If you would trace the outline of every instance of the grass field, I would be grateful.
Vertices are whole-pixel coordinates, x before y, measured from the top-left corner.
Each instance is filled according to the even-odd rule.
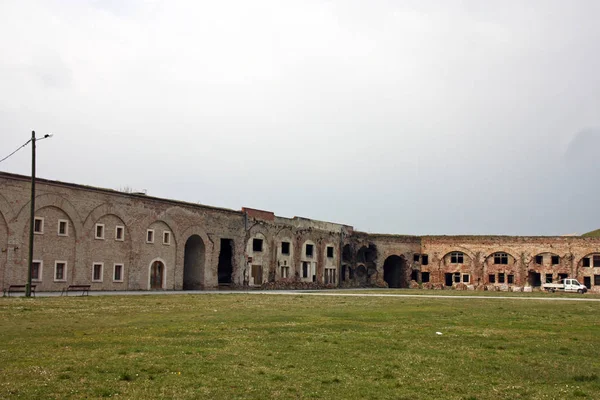
[[[335,398],[340,399],[529,399],[600,398],[600,303],[523,300],[289,296],[233,294],[229,295],[168,295],[0,299],[0,398],[47,399],[109,398],[138,399],[164,398],[257,399]]]

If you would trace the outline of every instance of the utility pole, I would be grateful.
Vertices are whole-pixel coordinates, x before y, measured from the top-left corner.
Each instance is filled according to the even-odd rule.
[[[36,142],[35,131],[32,131],[31,143],[32,147],[32,171],[31,178],[30,219],[29,245],[28,268],[27,275],[26,294],[25,292],[26,297],[31,297],[32,270],[33,262],[34,231],[35,207],[35,182],[36,160]]]

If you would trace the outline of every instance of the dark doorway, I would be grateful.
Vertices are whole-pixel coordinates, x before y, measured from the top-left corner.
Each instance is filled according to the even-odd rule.
[[[254,285],[258,286],[262,285],[262,265],[252,265],[252,274]]]
[[[585,276],[584,279],[584,284],[583,282],[584,286],[585,286],[589,289],[591,289],[591,277],[589,276]]]
[[[220,244],[221,245],[220,249],[218,265],[218,285],[230,286],[232,279],[233,267],[232,263],[233,257],[233,239],[221,239]]]
[[[404,288],[408,287],[408,283],[406,277],[406,262],[404,258],[396,255],[392,255],[385,260],[383,268],[384,272],[384,280],[390,288]]]
[[[152,262],[150,273],[150,289],[163,289],[164,270],[165,270],[163,262],[158,261]]]
[[[184,263],[183,286],[183,290],[197,290],[202,289],[204,271],[205,253],[205,246],[200,236],[196,235],[191,235],[185,243]]]
[[[528,274],[528,282],[530,286],[535,287],[540,287],[542,283],[541,282],[541,274],[533,271],[530,271]]]
[[[453,273],[445,273],[445,286],[452,286],[453,284]]]
[[[353,255],[353,251],[351,245],[349,244],[345,244],[347,245],[344,245],[342,253],[342,260],[348,262],[352,262]]]
[[[341,281],[346,281],[346,277],[347,265],[342,265],[341,274]]]

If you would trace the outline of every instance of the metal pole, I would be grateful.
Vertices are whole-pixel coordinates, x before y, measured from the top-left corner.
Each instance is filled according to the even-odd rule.
[[[31,297],[32,270],[33,262],[34,231],[35,207],[35,181],[36,159],[36,143],[35,131],[32,131],[32,136],[31,140],[32,148],[32,171],[31,178],[30,221],[29,244],[28,270],[27,272],[26,297]]]

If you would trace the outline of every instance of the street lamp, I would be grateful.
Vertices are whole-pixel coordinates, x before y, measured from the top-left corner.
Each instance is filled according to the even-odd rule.
[[[31,297],[32,270],[33,264],[34,229],[35,209],[35,189],[36,155],[36,141],[42,140],[54,136],[51,134],[45,134],[41,139],[36,139],[35,131],[32,131],[32,136],[30,140],[32,147],[32,170],[31,179],[30,220],[29,247],[28,269],[26,289],[25,297]]]

